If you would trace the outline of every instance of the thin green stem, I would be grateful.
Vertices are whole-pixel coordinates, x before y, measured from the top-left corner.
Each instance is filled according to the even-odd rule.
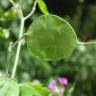
[[[77,44],[83,45],[92,44],[96,44],[96,41],[84,42],[82,42],[78,41]]]
[[[6,73],[8,73],[9,69],[9,62],[11,57],[12,51],[11,49],[12,43],[11,41],[8,48],[8,53],[6,66]]]
[[[16,55],[13,67],[12,73],[11,77],[14,78],[16,71],[18,63],[20,51],[22,43],[22,40],[18,42],[17,51],[16,50]],[[20,39],[23,35],[24,23],[24,18],[22,16],[21,21],[20,33],[19,37]]]
[[[12,5],[14,5],[16,3],[12,0],[9,0]]]
[[[17,49],[16,54],[15,60],[14,63],[11,77],[14,78],[16,71],[18,63],[20,52],[21,47],[22,43],[22,40],[21,39],[23,35],[24,24],[26,19],[27,19],[32,15],[34,14],[37,2],[37,0],[35,0],[34,5],[30,13],[25,17],[24,18],[23,13],[20,6],[19,5],[17,6],[19,9],[19,14],[18,14],[20,18],[21,23],[20,28],[19,38],[16,43],[17,44],[18,43]],[[12,0],[12,1],[13,1],[14,0]],[[18,41],[19,41],[20,42],[18,42]]]
[[[16,42],[12,44],[11,51],[18,43],[18,42],[22,40],[22,38],[23,40],[26,35],[27,37],[27,34],[23,34],[21,38],[19,38]]]
[[[35,0],[34,3],[34,4],[30,13],[26,16],[25,17],[24,19],[26,20],[31,16],[33,15],[36,9],[37,1],[38,0]]]

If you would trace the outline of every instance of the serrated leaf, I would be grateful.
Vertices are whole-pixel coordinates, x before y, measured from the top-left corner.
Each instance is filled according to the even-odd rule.
[[[44,87],[40,84],[36,84],[32,83],[32,87],[37,90],[38,90],[39,93],[43,96],[48,96],[52,94],[52,93],[48,88]]]
[[[64,59],[62,58],[68,59],[71,54],[76,46],[77,44],[77,38],[75,33],[73,29],[69,23],[65,20],[57,16],[53,15],[44,15],[42,16],[41,16],[34,20],[32,24],[30,26],[28,30],[27,42],[30,49],[32,53],[36,56],[45,60],[53,60]]]
[[[20,96],[43,96],[37,91],[39,90],[34,89],[30,83],[23,83],[25,84],[21,84],[20,89]]]
[[[16,81],[10,78],[8,78],[0,77],[0,96],[19,96],[19,87]]]
[[[38,0],[38,5],[40,9],[43,14],[49,14],[47,7],[44,1],[42,0]]]

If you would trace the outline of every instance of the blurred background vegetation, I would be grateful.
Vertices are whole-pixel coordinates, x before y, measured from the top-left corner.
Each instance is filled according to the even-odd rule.
[[[78,45],[77,49],[75,49],[71,57],[67,61],[63,59],[62,60],[51,62],[53,61],[46,62],[42,60],[38,59],[31,54],[26,45],[26,39],[22,47],[16,76],[20,82],[30,80],[30,81],[34,80],[38,80],[44,84],[48,85],[48,81],[52,78],[55,78],[60,76],[64,76],[68,78],[70,84],[74,83],[76,84],[75,89],[72,96],[96,96],[96,48],[96,44],[84,45]],[[70,22],[70,23],[73,27],[79,39],[79,40],[84,41],[95,40],[96,38],[96,0],[45,0],[47,6],[50,13],[58,15]],[[8,68],[7,64],[8,62],[7,58],[8,56],[8,50],[9,42],[14,42],[18,39],[19,27],[20,22],[14,11],[12,9],[12,5],[7,1],[9,0],[0,0],[0,70],[1,72],[5,72],[6,68]],[[32,7],[32,0],[21,0],[23,11],[24,11],[24,15],[25,15],[30,12],[30,11]],[[30,24],[34,19],[42,14],[37,5],[37,9],[35,13],[31,18],[26,21],[24,31],[26,32],[27,29]],[[15,48],[14,50],[11,57],[9,69],[9,73],[11,73],[15,54]],[[14,0],[18,2],[21,1],[19,0]]]

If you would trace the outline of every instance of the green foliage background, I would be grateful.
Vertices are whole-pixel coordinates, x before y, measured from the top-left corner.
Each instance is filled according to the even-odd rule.
[[[54,62],[51,61],[47,62],[44,61],[36,58],[37,57],[32,56],[31,52],[28,49],[26,45],[26,40],[25,42],[22,46],[21,54],[20,56],[19,63],[16,76],[21,83],[21,81],[34,80],[38,80],[47,85],[49,80],[52,78],[55,78],[59,76],[66,76],[69,80],[70,84],[75,82],[76,86],[74,92],[73,91],[73,96],[95,96],[96,92],[95,90],[96,88],[96,62],[96,44],[84,45],[79,45],[74,51],[72,55],[67,62],[64,59]],[[78,37],[81,41],[87,41],[91,40],[96,39],[96,13],[96,1],[94,0],[45,0],[46,3],[48,7],[48,9],[50,13],[58,15],[70,22],[70,23],[73,27],[75,30]],[[0,71],[3,72],[6,70],[7,62],[7,55],[8,55],[7,51],[9,44],[10,40],[11,41],[15,42],[16,41],[18,37],[19,25],[20,23],[14,11],[12,11],[11,4],[7,1],[9,0],[0,0]],[[25,15],[30,12],[32,5],[32,0],[24,0],[26,1],[21,0],[23,4],[22,7],[25,14]],[[38,5],[35,14],[31,18],[26,21],[24,30],[26,31],[30,24],[36,17],[41,15],[42,14],[38,8]],[[12,54],[10,62],[9,71],[11,74],[15,52],[16,51],[14,48],[14,52]]]

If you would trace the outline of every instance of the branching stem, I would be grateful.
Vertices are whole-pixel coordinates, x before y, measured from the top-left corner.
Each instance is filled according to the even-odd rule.
[[[13,68],[12,75],[11,77],[14,78],[16,71],[18,63],[20,51],[22,43],[22,40],[18,42],[17,51],[16,50],[16,55]],[[23,34],[24,24],[24,18],[21,18],[21,22],[20,33],[19,38],[21,38]]]
[[[37,0],[34,1],[34,4],[31,12],[25,17],[23,16],[23,13],[21,9],[21,7],[19,7],[20,9],[19,12],[20,12],[20,15],[18,14],[20,18],[20,22],[22,23],[20,24],[20,33],[19,33],[19,38],[15,44],[17,44],[18,43],[17,47],[16,56],[14,61],[14,65],[13,64],[12,75],[11,76],[12,78],[14,78],[16,72],[17,66],[18,65],[18,61],[19,61],[20,49],[21,49],[21,45],[22,45],[22,40],[21,40],[24,35],[22,34],[24,33],[24,30],[23,29],[24,29],[24,24],[26,19],[27,20],[29,17],[34,14],[36,8]],[[13,1],[13,0],[10,0],[10,1]],[[12,2],[11,2],[12,3]],[[14,3],[14,2],[13,2]],[[14,4],[13,5],[14,5]]]
[[[36,8],[37,2],[37,0],[35,0],[34,3],[32,10],[24,19],[26,20],[31,16],[34,14]]]
[[[20,41],[23,39],[25,39],[23,38],[27,35],[25,34],[20,38],[16,41],[16,42],[12,44],[11,49],[12,50],[18,43]]]

